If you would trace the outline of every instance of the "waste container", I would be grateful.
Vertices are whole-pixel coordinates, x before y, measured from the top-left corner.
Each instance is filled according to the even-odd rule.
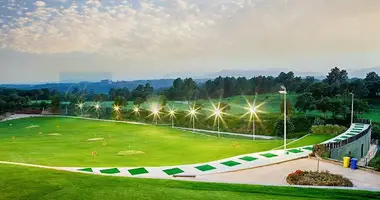
[[[350,157],[344,157],[343,160],[344,158],[343,163],[343,167],[345,168],[349,168],[350,162]]]
[[[350,162],[351,169],[357,169],[357,159],[356,158],[352,158]]]

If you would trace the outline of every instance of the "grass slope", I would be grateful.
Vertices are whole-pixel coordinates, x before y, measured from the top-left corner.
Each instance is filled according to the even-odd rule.
[[[300,140],[294,142],[288,145],[287,144],[287,148],[293,148],[310,145],[317,144],[321,143],[322,142],[326,141],[334,137],[333,135],[321,134],[311,134],[305,137]]]
[[[261,140],[254,141],[248,140],[212,137],[181,131],[167,127],[160,127],[96,121],[64,118],[33,118],[29,119],[22,119],[0,123],[0,160],[54,166],[84,166],[99,167],[132,166],[162,166],[167,165],[190,164],[210,161],[247,153],[258,152],[272,149],[281,145],[282,140],[273,140],[269,141]],[[118,152],[127,150],[140,151],[144,153],[133,155],[117,156]],[[86,141],[91,138],[106,138],[100,141]],[[51,133],[60,133],[60,136],[47,135]],[[32,125],[40,125],[35,128],[25,128]],[[98,152],[96,157],[91,156],[93,151]]]
[[[198,200],[209,199],[232,199],[236,200],[245,199],[266,199],[281,200],[290,199],[294,200],[307,199],[320,199],[329,200],[342,199],[351,200],[358,199],[362,200],[371,199],[379,199],[380,193],[350,190],[314,189],[301,188],[281,187],[255,186],[249,185],[208,183],[147,179],[97,176],[44,169],[7,165],[0,165],[0,200],[15,199],[31,199],[35,200],[52,199],[58,200],[63,199],[105,199],[109,200],[118,199],[136,199],[143,200],[147,199],[164,200],[173,200],[194,199]]]

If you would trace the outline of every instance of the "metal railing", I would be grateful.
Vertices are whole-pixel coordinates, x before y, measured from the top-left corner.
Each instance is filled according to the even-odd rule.
[[[351,137],[344,140],[338,141],[340,142],[335,142],[323,144],[329,150],[342,147],[343,146],[353,142],[359,139],[368,133],[371,129],[371,124],[369,127],[360,133],[356,135]]]

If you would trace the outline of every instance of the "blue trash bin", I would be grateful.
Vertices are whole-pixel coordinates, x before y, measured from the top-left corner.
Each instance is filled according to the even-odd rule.
[[[356,158],[352,158],[350,162],[351,169],[357,169],[357,159]]]

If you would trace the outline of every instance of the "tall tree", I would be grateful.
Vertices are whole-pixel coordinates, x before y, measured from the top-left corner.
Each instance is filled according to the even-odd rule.
[[[380,79],[379,75],[375,72],[371,72],[367,74],[364,80],[365,82],[366,87],[368,90],[368,97],[373,98],[380,96]]]
[[[296,100],[295,107],[298,111],[307,112],[305,111],[310,111],[314,110],[315,106],[315,100],[312,95],[311,93],[307,92],[305,93],[303,93],[297,96]]]
[[[348,78],[348,74],[346,70],[341,70],[341,69],[337,67],[333,67],[326,77],[327,78],[323,81],[331,85],[332,84],[341,84],[347,82]]]

